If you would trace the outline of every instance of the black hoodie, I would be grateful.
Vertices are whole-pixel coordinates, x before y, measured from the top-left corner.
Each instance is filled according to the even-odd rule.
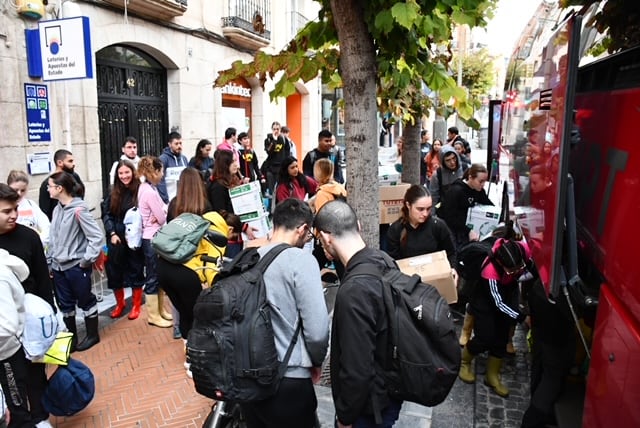
[[[372,398],[382,411],[390,402],[382,372],[388,341],[388,326],[382,294],[382,280],[363,275],[349,276],[355,266],[362,263],[372,263],[385,266],[383,252],[369,248],[365,248],[354,254],[347,264],[345,274],[336,297],[331,334],[331,355],[330,360],[332,393],[337,417],[342,424],[349,425],[362,415],[373,415]]]
[[[457,248],[469,241],[468,235],[471,229],[467,227],[466,222],[468,209],[478,204],[483,205],[494,205],[484,190],[480,191],[476,191],[461,179],[457,179],[448,190],[447,197],[438,211],[438,216],[445,220],[453,235]]]

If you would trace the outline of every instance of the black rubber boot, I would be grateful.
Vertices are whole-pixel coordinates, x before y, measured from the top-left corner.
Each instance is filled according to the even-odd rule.
[[[64,323],[67,328],[69,332],[73,333],[73,337],[71,341],[71,352],[75,352],[76,348],[77,340],[77,329],[75,315],[71,315],[73,316],[64,316],[63,319]]]
[[[76,351],[84,351],[91,348],[95,345],[100,342],[100,339],[98,331],[98,314],[85,317],[85,324],[87,332],[85,339],[76,346]]]

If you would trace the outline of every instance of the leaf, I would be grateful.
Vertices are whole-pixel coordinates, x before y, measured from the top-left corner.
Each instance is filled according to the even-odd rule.
[[[310,59],[304,59],[302,67],[300,71],[300,77],[304,82],[308,82],[316,77],[320,71],[319,67],[319,63]]]
[[[414,2],[416,1],[408,0],[405,2],[399,2],[393,5],[391,12],[396,22],[407,29],[411,29],[414,25],[420,11],[418,5]]]
[[[388,10],[384,10],[379,13],[376,16],[374,24],[376,28],[380,30],[383,33],[388,33],[392,30],[393,26],[393,18],[391,12]]]
[[[459,8],[455,7],[453,12],[451,15],[451,19],[455,22],[460,25],[464,25],[465,24],[472,28],[476,26],[476,17],[468,14],[464,12]]]

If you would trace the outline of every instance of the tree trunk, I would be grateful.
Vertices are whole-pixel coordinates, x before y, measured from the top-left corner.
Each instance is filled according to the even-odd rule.
[[[363,238],[368,246],[379,248],[379,223],[378,162],[376,80],[376,61],[374,44],[363,18],[364,14],[361,5],[361,0],[329,0],[340,47],[340,70],[343,82],[343,90],[345,105],[345,121],[348,201],[356,212],[361,224]]]
[[[420,184],[420,166],[423,161],[420,150],[420,136],[421,126],[418,120],[414,125],[407,123],[403,128],[403,134],[404,139],[402,161],[402,183]]]

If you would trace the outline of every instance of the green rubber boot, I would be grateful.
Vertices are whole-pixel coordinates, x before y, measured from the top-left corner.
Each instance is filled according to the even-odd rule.
[[[466,345],[462,351],[461,367],[459,373],[459,377],[463,382],[468,383],[475,383],[476,377],[474,371],[472,367],[472,362],[475,356],[469,352],[469,351]]]
[[[502,364],[502,359],[495,357],[490,356],[487,361],[487,365],[485,379],[485,385],[491,387],[495,393],[502,397],[507,397],[509,394],[509,390],[505,385],[501,383],[500,376],[500,371]]]

